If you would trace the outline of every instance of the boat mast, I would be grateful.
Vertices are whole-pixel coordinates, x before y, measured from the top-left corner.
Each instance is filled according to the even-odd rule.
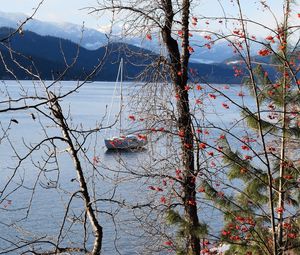
[[[121,126],[122,128],[122,116],[121,112],[122,114],[123,104],[123,91],[122,93],[123,89],[123,58],[121,58],[120,63],[120,67],[119,65],[120,71],[120,116],[119,114],[120,118],[120,136],[122,132]]]
[[[117,87],[119,84],[120,92],[120,108],[118,113],[117,114],[117,118],[119,118],[120,124],[120,128],[121,126],[121,116],[122,106],[123,96],[122,91],[123,73],[123,58],[121,58],[116,79],[113,93],[110,106],[109,113],[108,113],[106,126],[109,127],[107,126],[112,125],[108,122],[110,122],[110,118],[113,108],[113,106],[117,91]],[[107,128],[105,131],[105,136],[107,132]],[[121,130],[120,131],[121,133]]]

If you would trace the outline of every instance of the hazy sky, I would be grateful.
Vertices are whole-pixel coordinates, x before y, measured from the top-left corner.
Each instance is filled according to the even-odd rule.
[[[96,27],[99,21],[96,17],[87,14],[89,10],[83,10],[83,8],[91,6],[95,6],[97,0],[44,0],[44,1],[40,8],[35,16],[35,18],[46,21],[67,22],[82,24],[83,21],[85,21],[86,25],[92,27]],[[41,1],[39,0],[0,0],[1,6],[1,11],[8,12],[15,12],[24,13],[28,15],[32,14],[34,8],[36,8]]]
[[[46,21],[69,22],[80,24],[85,21],[85,27],[92,27],[96,29],[109,23],[108,18],[104,16],[100,18],[92,15],[88,15],[88,10],[84,7],[96,6],[98,0],[44,0],[44,2],[40,8],[35,18]],[[222,10],[219,4],[220,1],[227,12],[234,16],[237,9],[232,7],[232,0],[193,0],[194,5],[193,10],[199,14],[210,16],[211,15],[222,15]],[[1,6],[1,11],[8,12],[21,12],[30,15],[41,0],[0,0]],[[273,23],[270,14],[262,11],[261,6],[258,0],[241,0],[242,5],[244,10],[248,16],[257,18],[265,24],[268,25]],[[279,17],[282,10],[282,0],[266,0],[265,2],[271,6],[277,16]],[[298,6],[299,11],[299,4],[300,0],[297,0]]]

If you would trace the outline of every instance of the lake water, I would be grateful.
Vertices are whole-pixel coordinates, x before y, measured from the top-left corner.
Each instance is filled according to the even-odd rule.
[[[56,244],[59,231],[64,218],[64,213],[72,194],[79,189],[71,159],[65,151],[66,147],[63,143],[57,142],[55,147],[48,143],[36,148],[34,153],[25,158],[29,146],[34,146],[46,136],[59,136],[60,132],[52,121],[33,109],[27,109],[20,111],[11,111],[0,114],[1,128],[0,137],[0,191],[4,190],[0,198],[0,222],[1,226],[0,241],[0,255],[8,249],[17,248],[12,242],[18,242],[18,246],[34,241],[41,240],[39,248],[54,247],[41,241],[48,240]],[[157,142],[150,143],[146,150],[132,153],[128,152],[120,154],[107,152],[102,139],[115,133],[111,130],[106,131],[102,130],[89,137],[84,145],[87,152],[87,158],[82,158],[91,193],[97,199],[103,199],[97,203],[100,214],[99,219],[104,231],[103,254],[107,255],[120,254],[141,254],[142,247],[153,244],[146,238],[150,234],[140,226],[139,217],[152,218],[147,213],[147,209],[139,211],[134,211],[129,207],[144,204],[155,198],[148,191],[149,181],[146,174],[142,177],[138,176],[139,168],[144,170],[150,165],[158,164],[154,157],[158,158],[170,154],[169,149],[163,146],[168,143],[157,141],[157,137],[152,138]],[[106,124],[106,118],[114,91],[114,83],[104,82],[87,83],[77,92],[66,97],[61,104],[66,116],[70,113],[68,120],[74,128],[92,129],[98,127],[100,123]],[[70,204],[70,208],[60,241],[62,246],[70,245],[75,246],[87,238],[87,247],[91,248],[92,240],[89,228],[85,237],[81,221],[83,216],[82,211],[82,201],[79,197],[75,197]],[[238,109],[227,101],[230,106],[230,110],[223,108],[224,98],[218,97],[214,99],[206,99],[206,110],[209,121],[224,127],[230,127],[239,118]],[[11,98],[17,98],[20,91],[20,84],[13,81],[7,81],[1,84],[1,101],[7,99],[9,94]],[[23,94],[44,96],[40,85],[36,82],[34,87],[31,81],[21,81]],[[240,87],[236,86],[223,90],[223,85],[215,85],[236,101],[241,103],[241,98],[237,96]],[[131,97],[127,95],[137,88],[132,83],[124,83],[124,103],[130,105]],[[75,87],[77,82],[63,82],[52,89],[63,93]],[[129,111],[127,107],[123,112],[123,125],[128,126],[132,124],[128,119]],[[111,112],[112,123],[119,109],[118,96]],[[96,167],[92,167],[87,160],[92,161],[95,156],[97,160]],[[203,211],[202,217],[212,217],[212,212]],[[251,106],[252,102],[248,97],[244,97],[245,103]],[[24,158],[21,165],[17,166],[18,158]],[[57,158],[48,156],[56,150]],[[11,106],[16,106],[24,104],[22,100]],[[220,222],[215,222],[214,227],[220,228]],[[5,136],[6,128],[11,124],[7,132],[9,140]],[[1,103],[0,110],[9,105]],[[8,254],[19,254],[20,250],[11,252]],[[119,203],[126,205],[120,209]],[[48,160],[47,167],[42,165]],[[40,107],[47,113],[47,108]],[[28,104],[35,102],[29,99]],[[9,120],[17,120],[18,124]],[[141,98],[149,101],[151,98]],[[31,118],[34,113],[35,119]],[[82,141],[82,137],[77,137]],[[155,155],[159,151],[159,156]],[[25,247],[23,251],[29,248]]]

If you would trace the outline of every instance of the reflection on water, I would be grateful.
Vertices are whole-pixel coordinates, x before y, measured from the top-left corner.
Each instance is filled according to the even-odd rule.
[[[117,156],[115,155],[122,156],[127,156],[131,155],[135,156],[137,154],[145,153],[147,152],[147,148],[139,148],[135,149],[121,149],[123,150],[117,149],[110,149],[105,151],[104,155],[112,155]]]

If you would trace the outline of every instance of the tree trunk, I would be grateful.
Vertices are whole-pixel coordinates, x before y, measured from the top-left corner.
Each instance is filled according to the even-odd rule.
[[[288,83],[287,80],[287,76],[283,75],[282,92],[282,133],[281,142],[280,159],[280,163],[278,194],[278,208],[284,209],[285,203],[284,185],[283,181],[285,173],[286,154],[287,140],[288,139],[287,134],[287,127],[288,129],[287,120],[287,103],[286,99],[287,87]],[[278,237],[278,255],[284,254],[283,226],[284,219],[283,212],[278,214],[278,221],[277,225]],[[286,0],[285,3],[284,17],[283,30],[283,36],[281,39],[283,43],[287,42],[288,38],[287,29],[288,31],[288,19],[290,11],[290,0]],[[281,50],[283,55],[286,60],[287,52],[286,46]],[[287,72],[285,60],[282,64],[283,70],[283,74]]]
[[[84,200],[85,208],[87,214],[90,222],[92,226],[95,238],[93,248],[91,255],[98,255],[101,253],[102,241],[103,233],[102,228],[98,221],[91,203],[91,199],[89,193],[86,181],[84,176],[82,167],[78,155],[78,151],[75,147],[69,132],[69,129],[62,111],[60,106],[55,95],[50,92],[49,96],[51,100],[50,102],[51,104],[50,108],[60,127],[65,140],[69,147],[69,152],[74,164],[77,174],[80,185],[80,190],[82,194]]]
[[[197,228],[199,225],[199,221],[197,212],[195,178],[194,154],[193,147],[194,147],[191,115],[189,105],[188,91],[185,89],[188,79],[188,71],[189,53],[188,49],[189,45],[189,11],[190,5],[189,0],[183,0],[182,23],[182,32],[183,36],[182,41],[182,55],[180,56],[179,46],[176,40],[171,35],[171,30],[173,23],[173,15],[172,2],[169,0],[163,2],[164,9],[166,16],[165,25],[162,30],[162,36],[169,53],[171,68],[171,77],[175,92],[178,96],[177,105],[177,110],[178,118],[177,122],[178,130],[185,132],[181,140],[182,157],[184,184],[184,194],[183,198],[185,215],[186,220],[189,222],[193,229]],[[194,233],[190,233],[187,237],[187,245],[188,254],[200,254],[200,239]]]

